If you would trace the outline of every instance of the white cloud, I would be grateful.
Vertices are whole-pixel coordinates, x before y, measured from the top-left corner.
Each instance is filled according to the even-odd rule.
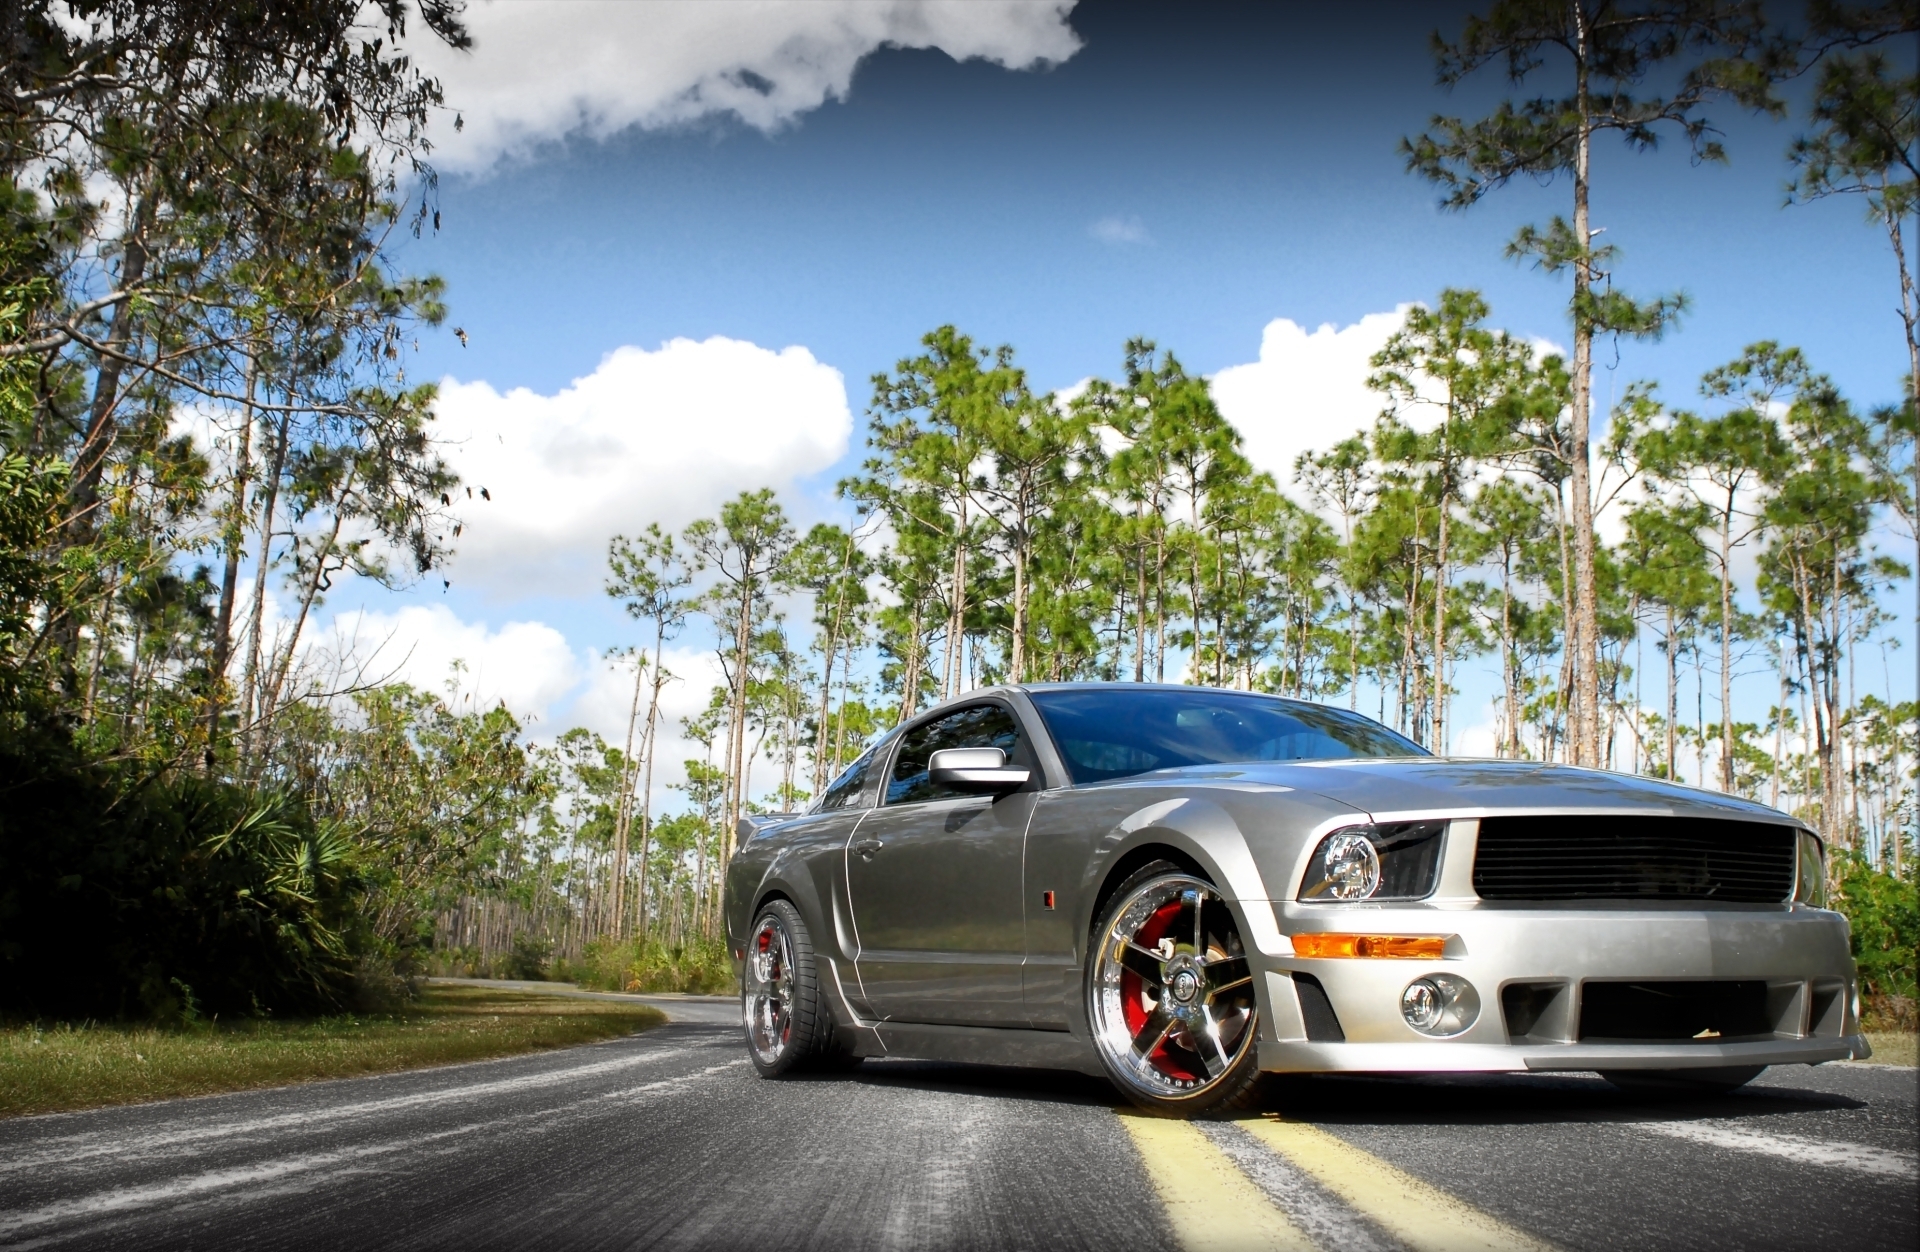
[[[1289,318],[1274,319],[1264,328],[1258,361],[1221,369],[1212,379],[1213,392],[1222,413],[1242,434],[1247,452],[1256,468],[1271,472],[1284,488],[1292,485],[1294,461],[1302,452],[1323,450],[1354,433],[1371,427],[1384,405],[1384,397],[1366,387],[1370,359],[1402,325],[1412,304],[1402,304],[1391,312],[1364,315],[1358,322],[1340,329],[1326,322],[1310,333]]]
[[[728,3],[695,0],[626,5],[559,0],[536,4],[494,2],[470,5],[465,16],[475,44],[471,53],[457,53],[426,37],[413,43],[420,64],[444,83],[448,105],[464,116],[464,130],[440,127],[436,160],[446,170],[475,170],[565,136],[605,137],[630,127],[658,128],[726,114],[767,132],[832,99],[844,99],[859,61],[881,48],[937,49],[958,60],[981,59],[1019,71],[1065,61],[1081,46],[1067,19],[1075,0],[734,0]]]
[[[1136,215],[1104,217],[1092,223],[1089,229],[1090,235],[1098,241],[1112,245],[1139,244],[1150,242],[1150,236],[1142,220]]]
[[[328,634],[309,645],[326,658],[326,670],[357,675],[361,682],[398,681],[444,695],[451,677],[455,686],[453,698],[460,711],[502,703],[518,716],[544,723],[579,681],[582,667],[561,632],[538,621],[512,621],[492,630],[485,622],[466,623],[446,605],[407,605],[390,612],[357,609],[344,611],[333,617]],[[452,674],[455,661],[463,667],[457,678]]]
[[[474,494],[458,502],[464,528],[449,576],[499,594],[584,593],[597,589],[607,540],[616,533],[634,533],[653,520],[675,529],[743,490],[789,487],[793,480],[829,466],[845,452],[853,426],[842,374],[797,346],[776,352],[742,341],[716,337],[703,341],[675,339],[654,352],[626,346],[608,355],[594,372],[549,397],[521,387],[502,395],[486,382],[444,381],[437,411],[450,462]]]

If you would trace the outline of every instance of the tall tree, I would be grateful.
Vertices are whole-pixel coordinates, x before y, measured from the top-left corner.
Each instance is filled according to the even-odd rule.
[[[815,649],[822,659],[812,755],[812,794],[819,795],[828,783],[839,754],[829,749],[835,738],[830,713],[837,664],[845,653],[847,668],[851,668],[852,654],[870,607],[866,581],[874,574],[874,563],[860,547],[864,537],[859,529],[850,531],[829,523],[817,523],[795,547],[788,559],[788,577],[794,587],[810,593],[814,603]],[[843,705],[845,700],[846,669],[841,671]]]
[[[1360,645],[1362,623],[1359,602],[1359,580],[1350,565],[1354,546],[1354,524],[1371,503],[1371,481],[1367,471],[1369,455],[1365,439],[1355,434],[1322,453],[1303,453],[1295,462],[1295,479],[1309,491],[1316,503],[1337,513],[1341,522],[1340,584],[1348,594],[1346,617],[1348,653],[1345,675],[1350,709],[1357,709]]]
[[[1592,350],[1596,335],[1657,338],[1685,305],[1680,295],[1635,302],[1607,281],[1616,249],[1597,245],[1590,219],[1591,155],[1594,139],[1611,132],[1637,150],[1654,148],[1664,127],[1680,132],[1697,160],[1724,161],[1724,151],[1702,109],[1712,98],[1730,96],[1746,106],[1777,110],[1767,77],[1741,58],[1766,48],[1767,32],[1751,0],[1494,0],[1484,16],[1470,16],[1456,44],[1433,37],[1441,84],[1449,87],[1498,62],[1516,87],[1543,71],[1555,55],[1566,94],[1502,102],[1490,116],[1474,121],[1435,115],[1426,134],[1401,141],[1408,168],[1441,186],[1445,206],[1462,210],[1517,177],[1571,179],[1572,222],[1556,215],[1545,228],[1524,227],[1509,245],[1509,254],[1572,275],[1571,461],[1576,707],[1575,756],[1581,763],[1600,764],[1599,632],[1590,434]],[[1669,94],[1636,94],[1647,80],[1684,58],[1692,61]]]
[[[701,567],[715,571],[720,581],[703,599],[708,613],[732,636],[722,655],[728,668],[727,724],[723,767],[729,783],[719,811],[722,864],[730,853],[734,830],[746,806],[748,700],[756,618],[766,609],[768,597],[784,586],[784,566],[795,539],[790,525],[771,489],[745,492],[722,506],[718,522],[702,519],[690,525],[684,534],[686,545]]]
[[[897,531],[911,530],[945,548],[948,568],[945,644],[940,690],[944,699],[960,693],[966,683],[966,642],[969,631],[969,557],[980,545],[981,511],[977,494],[976,465],[989,451],[989,429],[1029,403],[1023,372],[1014,367],[1011,347],[981,348],[949,324],[922,337],[923,354],[897,362],[894,374],[875,375],[869,441],[875,454],[865,464],[865,477],[848,483],[847,492],[887,510]]]
[[[1032,575],[1041,519],[1058,507],[1092,441],[1091,428],[1076,410],[1062,410],[1052,395],[1034,397],[1021,386],[1011,403],[987,407],[982,414],[982,433],[991,471],[976,480],[984,521],[996,537],[1011,566],[1012,588],[1006,675],[1009,681],[1026,682],[1030,671]]]
[[[1674,413],[1670,422],[1641,433],[1634,442],[1642,466],[1666,485],[1697,503],[1714,538],[1711,550],[1718,577],[1719,694],[1721,718],[1720,789],[1733,792],[1735,747],[1732,705],[1732,646],[1735,620],[1733,555],[1759,531],[1765,518],[1764,489],[1786,470],[1787,448],[1772,414],[1774,404],[1788,402],[1808,378],[1800,352],[1768,342],[1750,346],[1740,359],[1710,371],[1701,384],[1707,396],[1734,398],[1736,407],[1710,418],[1688,412]]]
[[[1391,442],[1396,459],[1426,466],[1436,519],[1435,570],[1431,636],[1434,673],[1433,745],[1446,751],[1447,671],[1447,593],[1453,555],[1451,548],[1453,512],[1470,484],[1475,461],[1509,445],[1502,423],[1515,409],[1515,397],[1525,391],[1531,354],[1526,345],[1484,326],[1491,309],[1477,292],[1447,288],[1435,309],[1415,306],[1403,326],[1372,359],[1368,386],[1386,395],[1396,420],[1425,408],[1438,409],[1439,423],[1424,436],[1397,422]]]
[[[694,578],[671,533],[652,522],[635,540],[616,535],[609,543],[607,594],[622,602],[629,615],[652,626],[652,651],[634,651],[635,679],[624,753],[626,768],[621,780],[616,829],[616,934],[623,932],[626,914],[624,896],[627,856],[636,797],[640,806],[640,877],[636,892],[639,909],[638,928],[643,935],[647,925],[646,901],[649,840],[652,828],[652,786],[661,692],[672,676],[663,663],[666,643],[681,630],[692,607],[687,591]],[[647,689],[646,713],[640,725],[641,747],[636,757],[634,740],[643,684]]]

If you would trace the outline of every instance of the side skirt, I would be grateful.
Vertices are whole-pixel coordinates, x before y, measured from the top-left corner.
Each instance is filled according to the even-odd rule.
[[[865,1056],[1070,1070],[1104,1078],[1105,1074],[1088,1042],[1064,1032],[1023,1029],[889,1023],[882,1022],[840,1028],[855,1054]]]

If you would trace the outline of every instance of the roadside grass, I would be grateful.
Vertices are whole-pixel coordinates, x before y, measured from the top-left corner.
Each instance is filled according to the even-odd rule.
[[[1909,1031],[1867,1031],[1866,1036],[1874,1054],[1868,1064],[1883,1064],[1913,1067],[1920,1063],[1920,1035]]]
[[[302,1021],[251,1020],[172,1029],[115,1025],[0,1025],[0,1117],[90,1108],[231,1091],[485,1059],[575,1045],[629,1034],[661,1024],[666,1016],[646,1005],[459,986],[430,986],[407,1008],[388,1013],[341,1016]]]

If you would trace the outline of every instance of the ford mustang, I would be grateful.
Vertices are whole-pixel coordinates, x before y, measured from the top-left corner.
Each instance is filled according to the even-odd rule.
[[[768,1077],[882,1056],[1049,1066],[1104,1075],[1136,1104],[1177,1115],[1249,1104],[1265,1072],[1597,1071],[1620,1086],[1702,1091],[1737,1087],[1770,1066],[1866,1056],[1845,919],[1823,906],[1823,844],[1802,822],[1754,802],[1641,777],[1529,761],[1440,759],[1367,717],[1306,702],[1193,686],[1088,683],[999,687],[970,694],[909,721],[868,748],[803,814],[744,820],[725,883],[725,910],[752,1063]]]

